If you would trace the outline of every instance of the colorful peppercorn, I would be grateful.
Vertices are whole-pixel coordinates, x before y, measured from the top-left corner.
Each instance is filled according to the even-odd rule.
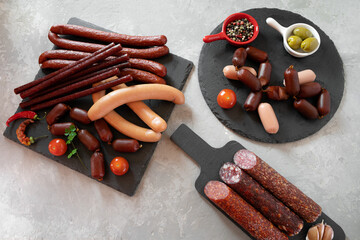
[[[239,42],[244,42],[249,40],[253,37],[254,33],[254,26],[248,19],[244,18],[242,19],[236,20],[228,24],[226,28],[226,34],[231,40]]]

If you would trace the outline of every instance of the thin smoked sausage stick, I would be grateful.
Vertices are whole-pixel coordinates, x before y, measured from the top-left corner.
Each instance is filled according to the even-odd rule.
[[[50,50],[43,52],[39,57],[39,61],[38,59],[39,64],[41,64],[47,60],[52,59],[56,59],[75,60],[79,60],[82,58],[89,56],[90,54],[86,52],[77,51],[60,49],[56,49],[54,50]]]
[[[107,32],[94,29],[76,25],[67,24],[63,25],[55,25],[50,28],[50,31],[57,34],[66,35],[72,35],[105,42],[110,42],[119,43],[123,45],[136,46],[143,46],[141,47],[150,46],[160,46],[166,44],[167,40],[166,36],[162,35],[152,36],[134,36],[123,34],[116,33],[112,32]]]
[[[113,87],[122,83],[126,83],[127,82],[132,81],[132,77],[128,74],[127,76],[119,78],[109,82],[99,85],[95,87],[89,88],[88,89],[65,96],[51,100],[50,101],[41,103],[37,105],[31,107],[31,111],[35,111],[39,110],[53,106],[59,103],[66,102],[79,98],[84,97],[103,90]]]
[[[73,67],[77,64],[78,64],[89,59],[92,56],[88,56],[88,57],[82,59],[77,62],[78,63],[71,64],[59,70],[49,74],[43,77],[28,83],[14,89],[15,94],[18,94],[34,86],[51,78]],[[113,42],[105,47],[94,52],[94,55],[101,53],[109,49],[115,45]]]
[[[51,78],[46,81],[44,81],[31,88],[26,90],[19,95],[23,98],[30,96],[35,93],[44,89],[54,84],[59,82],[65,78],[90,66],[95,63],[100,61],[111,55],[115,52],[119,51],[122,48],[121,45],[116,45],[112,47],[111,48],[99,53],[93,54],[91,57],[87,58],[87,57],[80,60],[70,68],[58,74]]]
[[[310,223],[314,222],[320,215],[322,211],[320,206],[285,178],[281,175],[274,169],[252,152],[248,150],[242,149],[235,153],[234,158],[235,164],[245,171],[265,188],[302,218],[306,221]]]
[[[59,47],[64,49],[80,51],[85,52],[95,52],[105,46],[101,44],[83,42],[77,41],[61,38],[56,34],[50,31],[48,35],[49,40],[55,45]],[[169,53],[169,47],[165,46],[159,46],[148,48],[141,49],[131,48],[124,48],[120,51],[113,54],[113,55],[117,56],[127,53],[129,57],[136,58],[151,59],[158,58],[165,55]]]

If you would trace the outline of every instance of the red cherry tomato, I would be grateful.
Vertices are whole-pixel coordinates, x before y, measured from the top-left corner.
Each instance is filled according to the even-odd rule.
[[[125,158],[121,157],[116,157],[111,161],[110,166],[110,168],[112,172],[116,175],[123,175],[128,171],[129,167],[128,161]]]
[[[65,141],[65,140],[59,138],[51,140],[48,146],[49,152],[54,155],[56,156],[60,156],[66,153],[67,149],[67,145]]]
[[[221,90],[217,97],[217,101],[220,107],[225,108],[223,109],[228,109],[234,107],[236,103],[236,95],[234,91],[230,89],[224,89],[222,90]]]

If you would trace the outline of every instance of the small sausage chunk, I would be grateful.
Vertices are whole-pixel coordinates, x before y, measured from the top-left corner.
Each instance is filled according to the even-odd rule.
[[[261,50],[251,46],[246,47],[247,57],[255,61],[260,63],[265,62],[268,60],[268,54],[265,52]]]
[[[58,121],[58,120],[68,112],[70,108],[66,105],[62,103],[58,103],[60,104],[55,105],[51,111],[47,114],[46,119],[48,125],[51,125]]]
[[[103,142],[108,142],[106,143],[111,144],[112,138],[113,140],[113,135],[108,125],[104,119],[102,118],[97,120],[94,123],[95,128],[100,138]]]
[[[243,66],[244,66],[246,60],[247,54],[245,49],[243,48],[238,48],[234,53],[232,60],[232,62],[235,67],[239,68]]]
[[[98,148],[92,155],[90,160],[91,162],[91,176],[99,181],[102,181],[105,174],[104,157]]]
[[[138,151],[141,147],[141,146],[137,140],[133,139],[117,139],[112,142],[112,146],[115,151],[122,152],[134,152]]]
[[[317,82],[310,82],[300,85],[300,90],[298,96],[297,94],[297,98],[308,98],[316,96],[320,94],[321,90],[321,85]]]
[[[319,115],[318,111],[315,106],[314,107],[311,103],[304,99],[299,99],[301,100],[295,100],[293,105],[296,110],[304,116],[309,119],[315,119],[319,118]]]
[[[91,151],[96,151],[94,150],[100,149],[100,144],[98,140],[87,130],[83,129],[82,129],[78,131],[78,137],[81,143],[83,143],[86,148]]]
[[[284,73],[285,85],[286,92],[291,96],[295,96],[299,94],[300,88],[299,80],[297,71],[293,68],[293,65],[290,66],[290,67],[286,69]]]
[[[244,104],[244,109],[247,111],[253,111],[257,110],[258,107],[261,101],[262,97],[262,92],[260,91],[258,92],[250,92],[250,93],[247,98]]]
[[[275,134],[278,132],[279,128],[279,124],[276,116],[274,111],[272,107],[269,103],[261,103],[258,108],[258,113],[263,126],[266,132],[270,133],[271,134]]]
[[[256,92],[261,90],[261,84],[259,79],[254,76],[251,72],[245,69],[241,68],[237,73],[237,78],[244,84],[252,90],[250,91]]]
[[[70,118],[84,124],[89,124],[91,121],[88,117],[87,111],[76,107],[75,107],[70,110]]]
[[[322,90],[317,103],[317,109],[319,113],[320,117],[321,118],[328,114],[330,112],[330,108],[331,102],[330,94],[326,89],[322,89]]]
[[[52,135],[57,136],[63,136],[65,134],[65,130],[73,126],[75,127],[75,124],[71,122],[66,122],[62,123],[55,123],[48,127]]]
[[[269,84],[271,76],[272,66],[268,61],[267,62],[261,63],[259,67],[259,75],[258,77],[260,81],[261,85],[261,86],[265,86]]]

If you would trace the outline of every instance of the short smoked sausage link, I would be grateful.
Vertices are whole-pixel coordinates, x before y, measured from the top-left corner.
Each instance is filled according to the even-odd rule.
[[[134,152],[138,151],[141,147],[141,146],[137,140],[133,139],[117,139],[112,142],[112,146],[115,151],[122,152]]]
[[[94,52],[104,47],[104,45],[100,44],[84,42],[77,41],[61,38],[54,33],[50,32],[49,31],[48,36],[49,40],[55,45],[59,47],[64,49],[80,51],[87,52]],[[134,58],[152,59],[160,57],[169,54],[169,47],[165,46],[159,46],[148,48],[141,49],[131,48],[124,48],[120,51],[113,54],[115,56],[119,56],[127,53],[129,57]]]
[[[52,135],[57,136],[64,136],[65,132],[65,130],[73,126],[75,127],[75,124],[71,122],[66,122],[62,123],[55,123],[48,127]]]
[[[299,216],[306,221],[310,223],[314,222],[320,215],[322,210],[320,206],[280,174],[260,158],[252,152],[248,150],[242,149],[235,153],[234,157],[234,161],[236,165],[237,165],[247,173],[282,202],[291,209]]]
[[[261,101],[262,97],[262,92],[260,91],[256,92],[250,92],[250,93],[247,98],[244,104],[244,109],[247,111],[256,111]]]
[[[65,104],[63,103],[58,103],[58,104],[54,106],[48,114],[47,113],[46,120],[47,124],[50,126],[55,123],[71,109]]]
[[[138,46],[160,46],[166,44],[167,40],[166,36],[162,35],[152,36],[134,36],[123,34],[116,33],[112,32],[108,32],[97,30],[91,28],[75,25],[65,24],[67,25],[55,25],[50,28],[51,32],[63,35],[72,35],[105,42],[110,42],[119,43],[123,45]]]
[[[86,110],[79,108],[75,107],[70,110],[70,118],[84,124],[88,124],[92,122],[91,121],[88,117],[87,112]]]
[[[278,101],[285,100],[287,100],[289,97],[285,89],[285,87],[279,86],[269,86],[262,92],[266,93],[267,97],[270,99]]]
[[[93,151],[100,149],[100,144],[96,137],[92,135],[89,131],[85,129],[82,129],[77,132],[78,138],[80,141],[88,150]]]
[[[330,111],[331,101],[330,94],[326,89],[322,89],[317,103],[317,109],[321,119],[323,117],[326,115],[331,112]]]
[[[96,150],[92,155],[90,160],[91,164],[91,176],[99,181],[102,181],[105,174],[104,157],[100,150]]]
[[[258,73],[258,77],[260,81],[261,85],[261,86],[265,86],[269,84],[271,76],[272,66],[268,61],[267,62],[261,63],[259,67]]]
[[[132,76],[134,81],[138,81],[146,83],[151,83],[166,84],[166,81],[162,78],[156,75],[149,72],[144,71],[136,69],[130,68],[125,68],[120,71],[120,75],[119,76],[131,75]]]
[[[247,57],[255,61],[260,63],[265,62],[268,60],[268,54],[265,52],[261,50],[251,46],[246,47]]]
[[[161,77],[165,77],[167,73],[167,70],[165,66],[164,65],[154,61],[145,59],[134,58],[130,58],[129,61],[132,69],[133,68],[134,68],[151,72]]]
[[[224,163],[219,172],[220,178],[230,187],[236,192],[245,200],[261,213],[281,230],[291,236],[298,234],[301,230],[303,226],[303,221],[287,207],[259,184],[239,167],[235,163]]]
[[[244,66],[247,56],[246,50],[243,48],[239,48],[234,52],[232,60],[233,65],[237,68],[242,68],[240,67]]]
[[[103,142],[108,142],[106,143],[111,144],[112,138],[113,140],[113,135],[110,129],[110,128],[106,122],[103,118],[94,121],[94,125],[97,132],[100,138]]]
[[[252,90],[250,91],[256,92],[261,90],[261,85],[260,80],[253,75],[249,70],[242,68],[237,71],[237,78],[244,84]]]
[[[294,107],[300,114],[309,119],[315,119],[319,118],[319,114],[317,108],[310,103],[310,102],[305,99],[297,99],[299,100],[295,100],[293,104]]]
[[[204,191],[205,195],[218,207],[222,210],[232,219],[237,223],[244,229],[252,236],[258,240],[287,240],[288,238],[285,234],[278,229],[268,220],[259,212],[248,203],[229,187],[225,184],[221,182],[217,181],[209,181],[205,186]]]

